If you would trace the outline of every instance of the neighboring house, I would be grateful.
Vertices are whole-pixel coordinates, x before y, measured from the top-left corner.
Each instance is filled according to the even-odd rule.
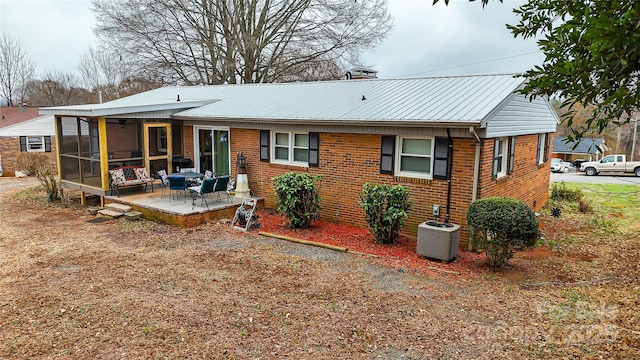
[[[14,176],[16,170],[15,166],[15,162],[18,156],[22,152],[36,152],[46,154],[51,160],[52,164],[56,164],[57,161],[54,142],[55,131],[54,122],[54,117],[51,115],[39,116],[37,108],[2,107],[2,116],[0,120],[0,165],[2,169],[2,176]]]
[[[465,215],[469,204],[474,200],[491,196],[509,196],[523,200],[535,210],[541,209],[548,199],[550,145],[559,119],[549,103],[540,97],[532,101],[514,92],[522,87],[525,79],[511,75],[487,75],[406,79],[348,80],[304,83],[282,83],[161,88],[101,104],[43,108],[40,113],[56,115],[62,186],[104,196],[109,188],[107,175],[109,167],[140,161],[153,171],[189,162],[201,172],[212,169],[217,175],[236,174],[236,157],[242,153],[246,157],[249,185],[254,195],[265,197],[266,206],[276,207],[272,177],[285,172],[294,171],[325,175],[320,185],[321,217],[327,220],[366,226],[358,198],[364,183],[405,185],[411,192],[411,207],[404,231],[415,234],[421,221],[433,220],[432,205],[441,205],[440,219],[461,225],[461,244],[467,244],[468,232]]]
[[[568,162],[573,162],[576,160],[591,161],[596,160],[603,155],[604,152],[609,149],[602,138],[584,138],[579,140],[576,146],[576,142],[567,142],[567,136],[558,136],[554,138],[552,153],[554,157],[560,158]]]

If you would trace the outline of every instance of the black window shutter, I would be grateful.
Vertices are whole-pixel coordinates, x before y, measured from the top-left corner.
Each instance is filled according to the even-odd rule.
[[[382,136],[381,148],[380,169],[380,174],[393,174],[394,170],[394,162],[395,142],[396,136]]]
[[[51,137],[49,136],[45,136],[44,138],[45,152],[51,152]]]
[[[269,143],[270,131],[268,130],[261,130],[260,133],[260,161],[264,161],[268,162],[269,160]]]
[[[509,140],[510,149],[509,150],[509,157],[507,173],[512,175],[514,168],[515,150],[515,146],[516,138],[514,137],[510,137]]]
[[[26,152],[27,150],[26,136],[20,136],[20,151],[22,152]]]
[[[448,179],[448,174],[449,148],[451,144],[449,138],[435,138],[434,161],[433,175],[433,179],[440,179],[444,180]]]
[[[546,133],[545,136],[544,158],[544,161],[542,162],[547,162],[549,158],[550,146],[550,133]]]
[[[309,167],[319,167],[319,132],[309,132],[309,158],[308,163]]]
[[[499,158],[499,146],[500,140],[501,139],[498,138],[494,139],[494,147],[493,160],[492,175],[492,179],[496,179],[497,178],[499,163],[500,159]]]

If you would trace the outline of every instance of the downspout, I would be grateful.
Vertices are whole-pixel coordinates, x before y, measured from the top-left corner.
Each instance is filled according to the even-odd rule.
[[[450,213],[451,198],[451,194],[452,180],[451,182],[452,166],[453,146],[449,128],[447,128],[447,134],[449,142],[448,146],[447,161],[447,174],[448,188],[447,193],[446,210],[445,223],[449,223]]]
[[[476,132],[474,127],[470,126],[469,130],[470,134],[476,139],[475,146],[474,169],[473,179],[472,190],[472,195],[471,202],[477,200],[478,187],[479,177],[480,157],[481,153],[481,140]],[[471,228],[469,232],[468,250],[473,251]]]

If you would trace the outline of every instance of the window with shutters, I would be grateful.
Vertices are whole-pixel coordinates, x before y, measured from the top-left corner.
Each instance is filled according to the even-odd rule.
[[[433,160],[433,155],[434,151],[433,146],[434,142],[432,138],[398,137],[396,157],[396,169],[395,174],[399,176],[428,179],[432,178]]]
[[[276,132],[272,132],[271,147],[271,162],[275,163],[300,166],[309,166],[309,133],[283,132]]]

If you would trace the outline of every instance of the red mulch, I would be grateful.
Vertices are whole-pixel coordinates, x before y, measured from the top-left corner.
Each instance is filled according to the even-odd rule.
[[[401,235],[396,244],[379,244],[375,242],[373,236],[367,228],[362,228],[344,224],[339,224],[318,220],[313,221],[312,226],[306,229],[289,229],[287,219],[274,211],[267,209],[257,210],[258,219],[260,224],[260,231],[310,241],[342,247],[346,248],[348,252],[365,253],[385,265],[400,271],[412,270],[427,274],[464,275],[478,275],[491,271],[483,263],[485,259],[484,255],[467,251],[459,251],[458,257],[451,262],[447,263],[437,260],[432,260],[416,254],[416,238]]]

